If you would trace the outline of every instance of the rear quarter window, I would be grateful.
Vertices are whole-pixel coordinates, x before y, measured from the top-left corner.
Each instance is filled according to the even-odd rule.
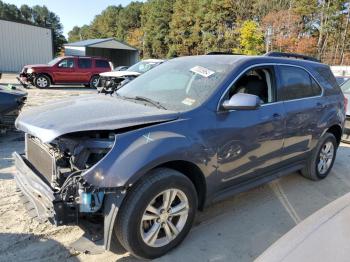
[[[320,65],[318,66],[314,66],[313,68],[318,74],[321,79],[328,87],[339,91],[340,89],[338,84],[332,72],[328,66],[322,65],[324,66]]]
[[[110,66],[108,62],[109,61],[103,60],[95,60],[95,64],[97,68],[110,68]]]

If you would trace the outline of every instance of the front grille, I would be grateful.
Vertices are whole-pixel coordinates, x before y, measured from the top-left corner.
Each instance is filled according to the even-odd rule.
[[[52,178],[55,174],[55,159],[54,155],[50,151],[48,146],[42,143],[37,139],[26,135],[26,158],[35,169],[38,172],[46,179],[48,183],[52,184]]]
[[[106,83],[106,81],[109,79],[105,77],[100,77],[98,86],[101,87],[105,87]]]

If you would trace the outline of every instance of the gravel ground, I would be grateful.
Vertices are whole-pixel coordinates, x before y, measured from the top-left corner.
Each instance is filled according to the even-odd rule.
[[[318,182],[313,182],[305,179],[295,173],[236,196],[214,205],[199,213],[196,220],[196,225],[183,243],[175,250],[157,260],[159,261],[252,261],[276,240],[305,218],[330,202],[350,191],[350,147],[341,143],[335,165],[329,177],[325,180]],[[34,220],[29,219],[18,197],[13,179],[14,167],[11,155],[13,151],[23,152],[24,148],[23,137],[21,133],[10,133],[0,138],[0,261],[136,261],[127,254],[118,255],[108,252],[95,255],[78,252],[69,246],[85,232],[77,226],[55,227],[48,223],[40,224]],[[90,89],[86,89],[78,87],[57,87],[47,90],[30,89],[27,104],[24,111],[43,103],[69,96],[89,94],[96,92]],[[13,75],[4,75],[1,83],[14,83]]]

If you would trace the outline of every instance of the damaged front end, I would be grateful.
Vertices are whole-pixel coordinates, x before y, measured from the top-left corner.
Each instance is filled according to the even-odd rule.
[[[87,170],[102,159],[112,148],[115,142],[115,134],[107,133],[68,135],[57,138],[49,143],[43,143],[37,138],[28,134],[25,136],[25,154],[21,155],[14,153],[14,157],[17,170],[15,177],[18,187],[22,190],[23,194],[34,206],[34,215],[41,220],[48,220],[57,225],[74,224],[78,223],[79,217],[88,215],[89,216],[103,215],[102,205],[106,194],[112,194],[117,192],[117,189],[99,188],[87,183],[82,176],[83,172]]]

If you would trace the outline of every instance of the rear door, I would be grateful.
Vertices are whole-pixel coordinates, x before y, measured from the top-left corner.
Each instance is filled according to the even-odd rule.
[[[323,100],[322,93],[322,89],[311,74],[308,71],[301,67],[288,65],[281,65],[276,68],[278,68],[278,76],[279,88],[277,93],[278,101],[283,102],[284,107],[286,114],[286,128],[284,138],[284,144],[282,160],[286,160],[302,158],[314,145],[321,134],[324,127],[318,125],[325,112],[326,106]]]
[[[78,64],[77,77],[75,80],[75,82],[82,83],[89,83],[92,75],[93,67],[92,61],[94,61],[90,58],[78,58]]]

